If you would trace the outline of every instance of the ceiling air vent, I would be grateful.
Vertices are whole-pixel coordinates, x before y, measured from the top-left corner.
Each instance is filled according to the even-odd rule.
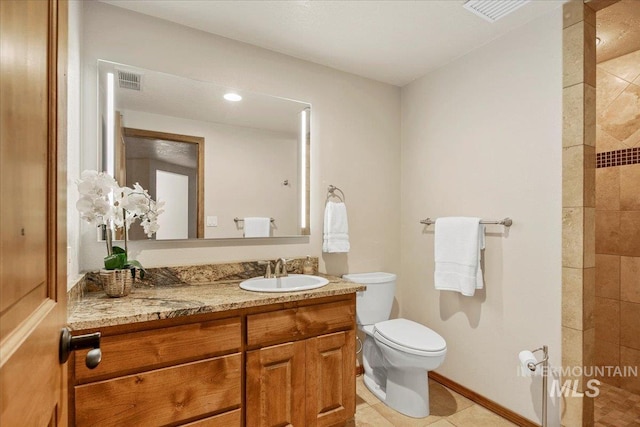
[[[118,76],[119,87],[123,89],[128,89],[140,91],[141,89],[141,83],[142,75],[127,71],[117,70]]]
[[[462,6],[466,9],[490,22],[494,22],[519,8],[531,0],[469,0]]]

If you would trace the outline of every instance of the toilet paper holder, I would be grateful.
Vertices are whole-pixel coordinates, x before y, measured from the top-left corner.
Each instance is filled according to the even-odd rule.
[[[547,427],[547,393],[548,395],[547,386],[548,362],[549,358],[548,353],[548,346],[545,345],[532,351],[530,353],[533,359],[525,359],[524,361],[522,353],[527,353],[523,351],[520,356],[521,364],[534,373],[537,369],[538,365],[542,365],[543,369],[542,370],[542,427]],[[542,350],[543,356],[542,360],[538,361],[533,354]]]
[[[542,364],[543,366],[543,376],[547,377],[546,376],[546,370],[548,359],[548,346],[544,345],[541,347],[531,351],[531,353],[535,353],[539,351],[543,351],[543,359],[539,361],[533,362],[528,362],[526,366],[530,371],[535,372],[537,368],[538,365]]]

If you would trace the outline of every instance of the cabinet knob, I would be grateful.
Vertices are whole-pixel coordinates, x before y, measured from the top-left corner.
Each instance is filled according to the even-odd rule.
[[[65,363],[68,359],[71,352],[80,349],[91,349],[86,356],[85,363],[88,369],[95,369],[101,361],[102,355],[100,347],[100,341],[101,333],[99,332],[84,335],[72,336],[70,330],[66,327],[61,330],[61,334],[59,352],[59,360],[61,364]]]

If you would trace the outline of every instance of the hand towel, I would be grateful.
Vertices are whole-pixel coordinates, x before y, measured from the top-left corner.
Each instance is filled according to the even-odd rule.
[[[271,226],[270,225],[272,220],[268,217],[244,217],[244,237],[270,237]]]
[[[345,253],[349,252],[350,246],[348,232],[348,223],[346,205],[341,202],[334,202],[328,201],[325,207],[324,223],[323,246],[323,252],[328,253]]]
[[[457,291],[466,296],[473,296],[476,289],[483,288],[483,280],[481,266],[481,252],[485,244],[485,227],[480,222],[480,218],[460,217],[446,217],[436,219],[435,232],[435,271],[434,276],[435,288],[439,290],[446,290]]]

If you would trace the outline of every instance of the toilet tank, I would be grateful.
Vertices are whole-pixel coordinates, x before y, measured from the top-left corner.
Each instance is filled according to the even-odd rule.
[[[357,293],[356,301],[357,323],[360,325],[370,325],[381,321],[388,320],[390,315],[395,293],[396,281],[397,275],[390,273],[376,272],[368,273],[347,274],[342,276],[346,280],[365,285],[368,289]]]

